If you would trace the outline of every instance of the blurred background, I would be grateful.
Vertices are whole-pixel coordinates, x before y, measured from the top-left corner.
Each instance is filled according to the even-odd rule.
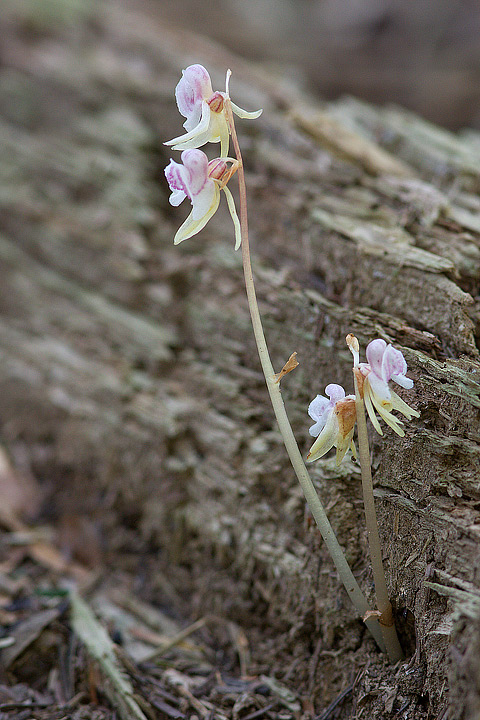
[[[28,14],[48,26],[70,20],[76,21],[108,6],[132,8],[149,16],[153,23],[167,22],[214,39],[241,56],[265,65],[326,99],[334,99],[343,94],[350,94],[374,103],[395,103],[416,112],[426,119],[453,130],[467,126],[480,129],[480,1],[470,0],[97,0],[0,0],[0,18],[10,12],[24,16]]]
[[[480,128],[480,2],[476,0],[209,0],[137,0],[149,13],[215,39],[246,58],[268,64],[326,99],[333,99],[346,93],[380,104],[393,102],[415,111],[427,119],[454,130],[466,126]]]

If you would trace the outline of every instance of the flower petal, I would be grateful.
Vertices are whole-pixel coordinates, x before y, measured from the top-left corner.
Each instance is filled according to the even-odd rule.
[[[335,444],[338,436],[338,421],[333,411],[328,417],[327,421],[322,431],[312,446],[307,457],[307,462],[312,462],[326,454]]]
[[[414,384],[412,379],[408,378],[404,375],[402,375],[392,374],[391,379],[392,380],[396,383],[402,387],[406,389],[412,389]]]
[[[170,204],[175,207],[180,205],[187,196],[186,193],[181,190],[173,190],[171,196],[170,194],[169,200]]]
[[[384,351],[382,363],[382,377],[388,382],[394,375],[399,376],[404,376],[407,371],[407,364],[401,351],[396,349],[390,343]]]
[[[237,214],[233,197],[229,189],[225,185],[223,188],[226,197],[227,203],[234,226],[235,238],[235,251],[239,249],[241,245],[242,240],[241,233],[241,228],[239,219]]]
[[[239,117],[243,119],[257,119],[261,115],[263,111],[262,109],[255,111],[249,112],[241,108],[234,103],[230,100],[231,107],[233,112]]]
[[[379,435],[383,436],[383,432],[376,416],[373,406],[371,396],[371,391],[367,379],[364,384],[364,400],[366,409],[373,426]]]
[[[404,437],[405,433],[401,426],[403,423],[399,420],[389,411],[384,408],[379,406],[375,406],[375,408],[381,417],[400,437]]]
[[[182,77],[176,87],[175,94],[178,108],[181,114],[187,119],[183,126],[189,131],[193,129],[200,121],[202,101],[207,100],[213,93],[210,77],[208,72],[202,65],[196,64],[188,67],[182,72]]]
[[[221,142],[220,155],[222,157],[227,157],[230,141],[230,133],[227,118],[224,110],[222,113],[211,113],[211,119],[209,129],[209,142]]]
[[[216,211],[218,207],[220,199],[220,192],[217,186],[213,185],[216,191],[211,206],[205,214],[204,216],[197,220],[194,220],[193,215],[193,210],[182,225],[181,225],[176,234],[174,240],[174,244],[178,244],[186,239],[187,239],[200,232]]]
[[[210,209],[214,203],[217,197],[217,204],[215,209],[218,208],[219,198],[219,192],[218,188],[213,180],[208,180],[200,192],[192,198],[192,203],[193,207],[192,214],[195,221],[201,220],[206,215],[210,212]]]
[[[187,149],[182,152],[181,157],[183,165],[186,170],[186,182],[188,195],[192,199],[203,189],[208,179],[208,159],[205,153],[198,149]]]
[[[326,398],[318,394],[311,402],[308,407],[308,413],[311,418],[316,421],[321,421],[325,412],[327,408],[332,407],[331,402]],[[323,428],[325,421],[322,426]]]
[[[337,384],[333,383],[326,386],[325,391],[326,395],[328,395],[330,399],[330,403],[334,405],[336,402],[345,398],[345,391],[343,387]]]
[[[372,341],[367,345],[366,352],[367,360],[372,370],[378,377],[382,377],[382,361],[386,346],[386,342],[382,339],[377,339]]]
[[[211,112],[207,102],[203,100],[200,122],[191,130],[183,135],[166,142],[164,144],[168,146],[172,146],[177,150],[188,149],[194,147],[198,147],[209,141],[208,139],[201,142],[200,141],[201,136],[208,132]]]
[[[195,221],[199,220],[209,211],[216,193],[216,186],[214,180],[208,176],[208,159],[205,153],[198,149],[189,149],[183,151],[181,157],[185,169],[186,179],[186,191],[193,205],[193,218]]]
[[[208,130],[204,132],[185,142],[181,142],[172,146],[172,149],[182,151],[189,149],[196,149],[202,147],[210,142],[210,136]]]
[[[373,393],[367,380],[366,387],[366,391],[364,394],[364,398],[367,411],[376,431],[381,435],[383,435],[383,431],[382,431],[375,413],[375,410],[380,415],[381,419],[389,425],[398,435],[403,437],[405,433],[401,427],[403,423],[394,416],[391,412],[393,406],[392,402],[385,403]]]
[[[391,392],[387,382],[372,371],[367,376],[364,385],[368,382],[368,383],[373,400],[385,406],[389,406],[388,409],[391,409]]]
[[[311,418],[315,420],[319,420],[323,415],[325,411],[332,403],[325,397],[321,395],[317,395],[311,402],[308,407],[308,413]]]
[[[185,167],[181,164],[176,162],[171,159],[169,165],[166,167],[164,172],[172,194],[169,199],[170,203],[174,206],[178,206],[188,195],[187,181]]]
[[[313,425],[309,428],[309,434],[313,437],[318,437],[323,429],[326,423],[321,420],[319,420]]]
[[[336,464],[338,467],[341,463],[347,451],[353,443],[353,437],[354,429],[352,429],[344,438],[340,436],[336,439],[338,440],[336,447],[337,447],[336,458]]]
[[[222,157],[226,157],[228,153],[230,142],[230,133],[229,128],[227,122],[226,122],[224,127],[220,135],[220,144],[221,142],[220,150],[220,154]]]
[[[413,417],[420,417],[420,413],[412,408],[407,404],[393,391],[391,391],[392,405],[394,410],[401,412],[409,421]]]

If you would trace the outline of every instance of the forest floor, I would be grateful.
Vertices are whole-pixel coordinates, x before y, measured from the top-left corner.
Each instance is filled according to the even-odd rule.
[[[352,633],[355,661],[344,672],[344,686],[334,698],[322,699],[316,678],[317,665],[326,653],[345,653],[345,648],[328,652],[319,640],[310,657],[292,657],[287,632],[278,636],[261,609],[250,608],[250,622],[243,626],[223,616],[195,616],[196,598],[188,592],[189,570],[162,567],[154,548],[130,546],[127,530],[125,546],[105,553],[101,536],[92,529],[65,522],[61,528],[41,523],[30,527],[20,520],[20,513],[40,501],[41,491],[32,478],[21,475],[2,451],[0,481],[2,497],[0,563],[0,615],[3,627],[1,638],[0,719],[37,720],[140,718],[189,718],[245,720],[311,718],[318,720],[367,717],[362,709],[367,699],[370,713],[372,698],[377,698],[379,717],[422,718],[425,699],[415,694],[415,653],[400,666],[390,667],[363,633],[358,645],[358,627]],[[111,654],[125,687],[118,683],[100,656]],[[94,639],[107,643],[97,650]],[[409,687],[400,680],[411,675]],[[86,616],[78,617],[78,602]],[[80,602],[77,591],[86,599]]]

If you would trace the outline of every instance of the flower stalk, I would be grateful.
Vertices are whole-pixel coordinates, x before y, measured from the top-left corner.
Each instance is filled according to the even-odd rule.
[[[393,617],[392,606],[389,598],[382,558],[382,552],[373,493],[373,484],[371,471],[370,452],[363,394],[363,382],[364,378],[358,366],[358,340],[350,334],[346,339],[354,357],[354,375],[358,449],[358,455],[360,462],[366,524],[378,610],[380,614],[379,621],[387,654],[391,662],[397,662],[404,657],[397,635]]]
[[[285,408],[276,374],[272,365],[264,333],[257,302],[252,269],[248,233],[248,221],[246,187],[242,156],[236,132],[228,91],[229,70],[227,74],[227,90],[225,102],[225,109],[231,137],[238,164],[237,172],[239,187],[239,197],[242,259],[247,298],[251,317],[254,335],[265,380],[278,425],[290,460],[303,492],[308,505],[327,547],[349,597],[360,616],[364,621],[382,651],[386,649],[382,631],[376,617],[372,617],[369,606],[348,564],[323,507],[304,462],[293,433]]]

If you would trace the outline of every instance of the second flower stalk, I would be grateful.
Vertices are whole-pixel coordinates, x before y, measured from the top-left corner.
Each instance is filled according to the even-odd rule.
[[[387,653],[392,663],[402,659],[403,655],[396,631],[386,582],[374,500],[365,406],[375,431],[383,435],[376,413],[400,436],[404,437],[403,422],[393,415],[392,410],[400,411],[408,420],[420,414],[406,404],[388,385],[392,381],[407,389],[413,388],[413,381],[406,377],[407,365],[402,353],[381,339],[373,340],[366,348],[367,363],[360,363],[358,339],[350,333],[345,339],[354,359],[353,368],[355,395],[346,395],[341,385],[331,384],[324,389],[329,399],[319,395],[309,404],[308,413],[315,423],[310,429],[310,434],[317,437],[306,460],[311,462],[325,455],[332,447],[336,447],[336,463],[340,464],[348,449],[356,456],[357,450],[353,441],[354,427],[357,423],[358,455],[360,461],[366,523],[378,609],[374,612],[378,617]]]

